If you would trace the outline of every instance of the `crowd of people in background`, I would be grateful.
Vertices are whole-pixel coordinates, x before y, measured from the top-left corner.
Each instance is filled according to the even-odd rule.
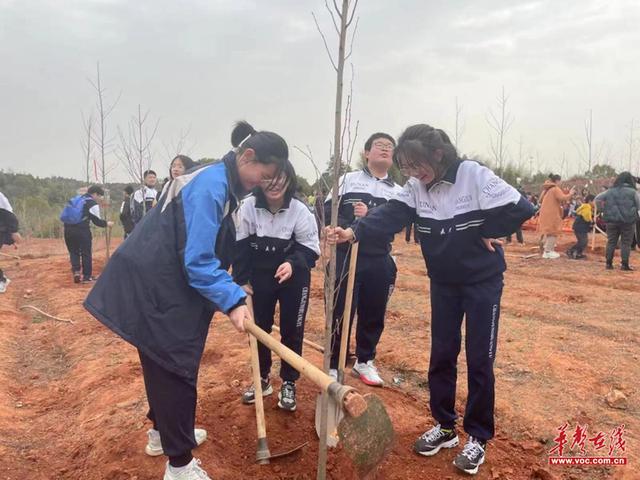
[[[637,246],[640,233],[640,180],[625,171],[596,197],[585,188],[578,195],[575,187],[563,189],[560,175],[550,174],[539,195],[511,186],[477,162],[460,158],[445,131],[422,124],[407,128],[398,141],[383,131],[371,135],[364,145],[364,167],[340,176],[338,191],[323,192],[305,198],[298,193],[295,170],[289,161],[287,142],[274,132],[256,131],[247,122],[239,122],[232,133],[232,150],[216,163],[202,166],[184,154],[174,157],[160,189],[156,171],[146,170],[139,186],[126,185],[118,214],[126,238],[97,279],[93,276],[91,225],[110,230],[114,223],[100,216],[105,190],[96,184],[70,199],[60,215],[74,283],[96,283],[84,304],[91,314],[138,349],[149,403],[148,455],[168,455],[165,478],[208,478],[190,452],[205,440],[208,432],[195,427],[196,381],[209,323],[215,309],[226,313],[240,332],[248,315],[247,298],[253,298],[256,324],[271,333],[278,303],[282,343],[301,355],[312,270],[321,254],[320,237],[325,228],[327,242],[337,245],[337,271],[330,374],[337,382],[343,315],[350,323],[357,313],[355,363],[350,373],[369,386],[384,385],[375,362],[377,345],[383,333],[387,305],[395,285],[397,268],[391,252],[395,234],[405,229],[405,241],[420,244],[430,278],[432,344],[429,371],[430,402],[435,424],[415,441],[414,452],[427,457],[457,445],[455,398],[457,356],[461,346],[461,325],[465,315],[469,392],[463,426],[469,439],[453,464],[469,473],[477,473],[494,432],[494,383],[493,370],[505,262],[500,239],[525,245],[522,223],[536,216],[542,259],[558,260],[557,241],[570,217],[576,241],[565,253],[572,260],[584,259],[589,235],[595,228],[607,233],[606,269],[613,269],[614,250],[621,249],[621,270],[630,271],[630,251]],[[0,193],[0,246],[19,244],[18,221],[7,198]],[[295,412],[297,371],[282,361],[278,407]],[[271,352],[260,344],[259,358],[262,395],[272,395]],[[352,244],[358,241],[352,311],[344,315],[347,278]],[[394,162],[408,179],[404,186],[397,185],[388,174]],[[338,197],[338,227],[331,227],[332,196]],[[252,385],[241,397],[243,404],[255,403],[255,389]],[[0,269],[0,294],[10,282]]]

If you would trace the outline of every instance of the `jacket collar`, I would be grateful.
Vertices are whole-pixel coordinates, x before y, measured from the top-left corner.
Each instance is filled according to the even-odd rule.
[[[388,173],[386,177],[381,179],[374,176],[369,169],[368,166],[365,166],[362,171],[368,176],[384,183],[392,187],[395,185],[394,181],[390,178]]]
[[[462,161],[461,159],[456,159],[447,169],[443,175],[442,179],[438,180],[426,185],[426,189],[429,190],[436,185],[442,183],[446,183],[451,185],[455,184],[457,177],[457,173],[459,168]]]

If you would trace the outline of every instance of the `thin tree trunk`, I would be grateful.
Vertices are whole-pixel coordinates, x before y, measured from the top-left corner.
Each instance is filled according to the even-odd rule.
[[[349,0],[342,0],[342,13],[340,17],[340,26],[339,47],[336,77],[337,82],[336,87],[334,128],[333,177],[333,192],[331,206],[331,226],[336,228],[337,224],[339,199],[339,182],[342,159],[342,147],[341,143],[342,119],[343,75],[344,71],[346,38],[349,9]],[[332,245],[330,249],[330,256],[328,278],[325,282],[325,349],[323,361],[323,371],[328,372],[330,367],[332,334],[336,276],[336,245]],[[323,392],[321,400],[321,413],[319,439],[319,451],[317,473],[317,479],[322,480],[326,479],[327,447],[328,392]]]

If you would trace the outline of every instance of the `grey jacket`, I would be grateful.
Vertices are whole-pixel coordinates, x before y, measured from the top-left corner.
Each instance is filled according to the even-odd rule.
[[[603,210],[603,217],[606,223],[635,223],[640,215],[640,195],[633,187],[626,185],[617,187],[612,187],[598,195],[595,200],[599,209]]]

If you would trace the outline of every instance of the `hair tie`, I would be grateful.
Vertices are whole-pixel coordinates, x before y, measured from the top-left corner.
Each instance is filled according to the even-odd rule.
[[[248,135],[238,144],[238,148],[239,148],[252,136],[254,132],[253,132]]]

